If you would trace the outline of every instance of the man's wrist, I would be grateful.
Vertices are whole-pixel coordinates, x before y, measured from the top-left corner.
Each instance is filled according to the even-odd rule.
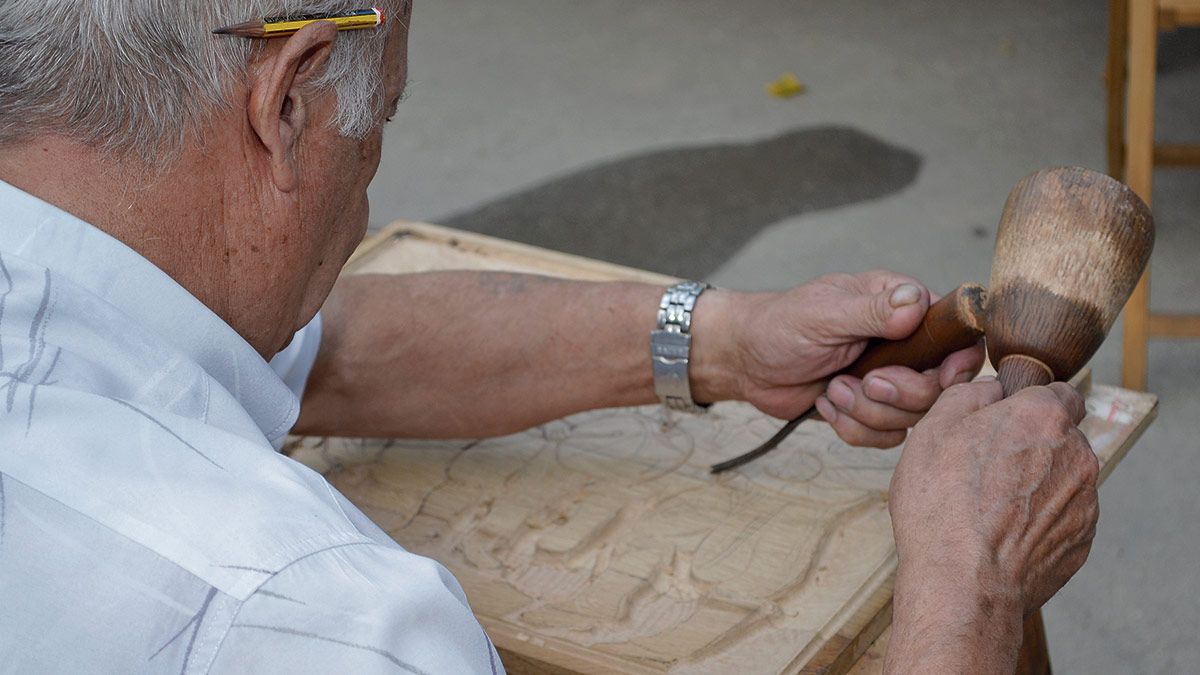
[[[681,281],[667,288],[660,301],[656,321],[656,328],[650,334],[650,348],[655,392],[664,406],[670,409],[688,412],[703,412],[707,407],[694,401],[690,381],[692,356],[691,351],[693,338],[691,331],[695,308],[700,297],[709,287],[706,283],[694,281]]]
[[[742,305],[743,294],[719,288],[711,288],[705,292],[698,304],[692,320],[692,342],[689,372],[693,399],[698,403],[705,404],[726,400],[743,398],[740,385],[741,369],[737,366],[740,355],[736,347],[736,333],[742,325],[739,315]]]
[[[1024,608],[1015,590],[996,584],[984,574],[936,565],[907,565],[902,564],[896,579],[893,609],[893,637],[888,658],[888,672],[907,672],[914,667],[960,672],[1011,672],[1021,643],[1023,614]]]

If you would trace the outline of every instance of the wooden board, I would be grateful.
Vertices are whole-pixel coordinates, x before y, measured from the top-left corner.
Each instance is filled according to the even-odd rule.
[[[658,284],[671,284],[677,280],[672,277],[559,252],[553,252],[531,246],[430,224],[401,221],[387,227],[368,239],[357,249],[344,270],[345,274],[382,273],[393,274],[448,269],[480,269],[531,273],[596,281],[639,281]]]
[[[774,453],[738,471],[713,478],[706,467],[753,446],[773,433],[779,424],[743,404],[719,404],[706,416],[668,415],[656,406],[585,413],[504,438],[459,442],[299,439],[289,445],[292,456],[318,470],[408,550],[438,559],[455,573],[511,672],[755,673],[846,672],[890,622],[891,587],[896,561],[887,508],[887,488],[898,453],[846,447],[823,423],[806,423]],[[403,223],[387,229],[353,259],[347,273],[388,273],[445,268],[506,269],[597,279],[639,279],[665,284],[669,278],[426,225]],[[1154,396],[1096,386],[1089,400],[1088,431],[1107,473],[1154,415]]]

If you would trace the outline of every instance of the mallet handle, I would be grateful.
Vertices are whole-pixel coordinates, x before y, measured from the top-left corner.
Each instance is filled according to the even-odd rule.
[[[917,330],[907,338],[895,341],[873,340],[856,361],[840,372],[860,378],[873,370],[888,365],[902,365],[920,371],[936,367],[951,353],[974,345],[983,334],[982,320],[986,304],[987,292],[982,286],[975,284],[964,284],[932,305]],[[772,450],[803,421],[815,416],[815,408],[811,408],[790,421],[770,439],[747,453],[712,466],[711,473],[719,473],[742,465]]]
[[[871,342],[857,360],[840,373],[862,378],[872,370],[889,365],[902,365],[921,372],[936,367],[951,353],[974,345],[984,333],[982,322],[987,296],[986,289],[977,284],[964,284],[931,306],[917,330],[907,338],[894,341],[878,339]]]

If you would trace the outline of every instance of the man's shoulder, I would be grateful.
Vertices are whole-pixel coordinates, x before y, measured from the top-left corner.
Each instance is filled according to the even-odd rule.
[[[0,642],[0,671],[35,672],[49,669],[64,672],[129,672],[180,668],[199,617],[211,624],[230,618],[234,605],[206,582],[149,549],[5,473],[0,473],[0,580]]]
[[[0,577],[26,580],[22,584],[0,584],[0,667],[55,663],[65,670],[181,669],[185,672],[392,672],[501,672],[498,655],[471,612],[459,586],[441,564],[403,550],[391,542],[365,541],[331,546],[289,561],[276,570],[246,566],[243,572],[256,578],[257,587],[244,599],[232,597],[160,555],[6,475],[0,476]]]
[[[197,316],[181,303],[176,317],[200,333],[187,348],[157,328],[49,268],[8,253],[1,255],[0,288],[4,301],[0,322],[0,471],[95,523],[140,545],[233,597],[244,600],[262,581],[261,569],[276,571],[295,559],[330,546],[374,539],[320,476],[274,451],[267,430],[295,419],[288,412],[297,401],[256,353],[237,350],[227,327]],[[228,338],[197,346],[206,333]]]
[[[271,672],[394,671],[396,667],[412,672],[497,673],[503,671],[494,647],[475,618],[458,583],[441,564],[392,545],[371,543],[334,547],[296,561],[273,575],[242,605],[223,642],[213,670],[236,669]]]
[[[160,407],[49,384],[35,391],[36,413],[29,424],[10,418],[0,425],[0,471],[65,506],[97,524],[135,542],[237,599],[244,599],[269,576],[297,559],[329,547],[379,540],[366,521],[315,472],[275,452],[262,438],[257,440]]]

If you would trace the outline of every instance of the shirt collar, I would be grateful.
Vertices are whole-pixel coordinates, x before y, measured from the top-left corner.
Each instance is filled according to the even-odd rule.
[[[0,249],[41,265],[115,305],[135,321],[143,324],[200,366],[237,399],[271,444],[277,447],[298,416],[300,402],[257,351],[217,315],[158,267],[118,240],[78,218],[1,180],[0,203],[4,205],[4,223],[0,228]]]

